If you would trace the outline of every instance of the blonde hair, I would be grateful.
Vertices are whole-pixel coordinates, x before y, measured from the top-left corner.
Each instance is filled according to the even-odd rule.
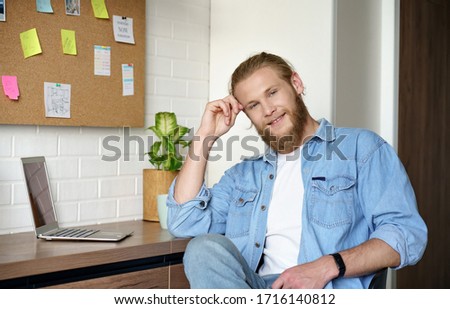
[[[291,82],[291,78],[294,71],[294,67],[285,60],[279,56],[269,53],[263,52],[250,57],[239,65],[232,74],[230,84],[229,92],[234,95],[234,91],[237,84],[243,80],[247,78],[252,74],[259,69],[266,67],[270,67],[274,69],[279,75],[279,77],[289,83]]]

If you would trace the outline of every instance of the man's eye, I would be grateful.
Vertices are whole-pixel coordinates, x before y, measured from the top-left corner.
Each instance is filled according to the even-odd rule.
[[[277,92],[277,90],[273,90],[269,92],[269,97],[270,97],[276,94]]]
[[[248,104],[248,109],[252,110],[253,109],[258,106],[259,103],[255,102],[257,103],[253,103],[249,105]]]

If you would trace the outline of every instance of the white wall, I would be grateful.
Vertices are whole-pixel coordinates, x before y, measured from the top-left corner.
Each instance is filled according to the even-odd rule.
[[[397,79],[398,57],[398,24],[399,20],[398,11],[398,1],[394,0],[337,0],[336,45],[336,90],[335,123],[340,126],[363,127],[371,129],[378,133],[395,147],[397,130],[397,95],[398,83]]]
[[[229,78],[237,65],[251,55],[262,51],[266,51],[278,54],[291,62],[301,76],[306,87],[305,103],[313,117],[320,118],[324,117],[333,120],[334,81],[334,36],[335,0],[244,0],[211,0],[211,45],[210,68],[210,96],[211,100],[222,98],[228,94]],[[240,114],[236,126],[232,128],[228,134],[222,138],[224,146],[225,158],[220,161],[210,162],[208,170],[208,183],[213,184],[220,178],[224,170],[240,160],[241,155],[248,155],[254,153],[243,150],[239,142],[234,142],[231,147],[226,147],[227,140],[237,136],[241,142],[244,136],[256,135],[255,130],[249,130],[250,124],[245,115]],[[250,144],[262,150],[262,142]]]
[[[380,91],[380,74],[381,52],[380,48],[381,36],[380,18],[381,14],[381,6],[379,1],[355,0],[338,0],[337,5],[337,29],[336,85],[336,105],[335,110],[336,116],[335,121],[338,126],[366,127],[379,132],[379,123],[380,113],[379,109]]]
[[[139,149],[137,142],[130,142],[129,161],[125,161],[123,155],[124,129],[118,128],[63,127],[38,126],[0,125],[0,234],[12,233],[32,230],[32,223],[20,161],[20,157],[26,156],[43,155],[47,157],[54,198],[62,225],[76,225],[142,218],[142,169],[152,167],[146,157],[140,161],[140,155],[146,149]],[[208,99],[210,2],[206,0],[146,0],[147,29],[145,117],[146,127],[152,125],[155,112],[163,111],[173,111],[177,113],[179,122],[190,127],[198,124],[204,104]],[[103,150],[102,140],[109,135],[121,136],[121,142],[113,145],[122,149],[122,158],[114,162],[106,162],[101,160],[102,153],[109,156],[113,153]],[[147,136],[151,132],[143,129],[131,129],[131,135],[142,137],[147,148]]]

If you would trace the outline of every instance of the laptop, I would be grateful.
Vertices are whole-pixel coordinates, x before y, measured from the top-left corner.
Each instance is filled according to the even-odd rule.
[[[47,167],[45,157],[41,156],[37,157],[31,157],[21,158],[33,218],[36,236],[39,238],[49,240],[75,240],[98,241],[106,241],[110,242],[119,241],[131,235],[134,231],[102,230],[104,229],[76,227],[68,228],[59,227],[57,219],[56,209],[52,198]]]

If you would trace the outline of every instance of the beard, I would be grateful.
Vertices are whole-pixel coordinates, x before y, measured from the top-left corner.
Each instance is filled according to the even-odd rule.
[[[306,124],[308,112],[301,95],[296,95],[296,101],[295,108],[292,114],[289,114],[293,125],[291,130],[285,134],[281,136],[274,134],[272,134],[270,126],[265,128],[257,128],[258,133],[266,144],[270,147],[276,151],[280,153],[289,153],[293,151],[302,144],[302,139]]]

